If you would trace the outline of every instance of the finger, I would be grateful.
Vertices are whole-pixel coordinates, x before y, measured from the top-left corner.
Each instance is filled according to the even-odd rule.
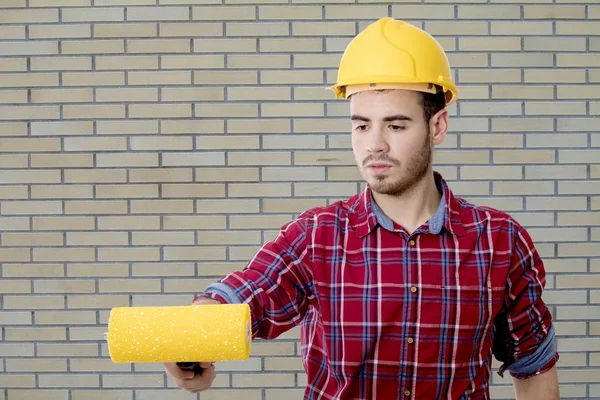
[[[178,387],[191,392],[198,390],[205,390],[209,388],[214,380],[216,376],[214,371],[214,367],[210,367],[205,369],[202,374],[197,374],[193,379],[175,380]]]
[[[204,370],[204,368],[208,368],[214,365],[213,362],[200,362],[200,368],[201,366]]]
[[[165,369],[168,375],[177,380],[191,379],[195,375],[193,371],[185,370],[183,370],[176,365],[176,363],[163,363],[165,367]]]

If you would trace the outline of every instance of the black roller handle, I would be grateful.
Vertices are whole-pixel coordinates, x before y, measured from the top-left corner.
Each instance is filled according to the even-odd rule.
[[[199,362],[177,362],[176,364],[180,369],[189,370],[193,371],[196,374],[202,374],[202,373],[204,369],[201,367]]]

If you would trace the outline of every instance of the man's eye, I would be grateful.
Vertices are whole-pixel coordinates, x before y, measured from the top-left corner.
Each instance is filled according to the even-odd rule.
[[[390,125],[389,128],[394,131],[400,131],[405,129],[405,127],[404,126],[394,125]]]
[[[367,125],[359,125],[355,127],[355,130],[359,131],[363,131],[367,129]]]

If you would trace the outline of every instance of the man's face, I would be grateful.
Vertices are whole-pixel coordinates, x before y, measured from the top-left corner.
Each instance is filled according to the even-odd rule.
[[[432,159],[432,150],[433,144],[430,138],[428,124],[424,119],[421,93],[407,90],[390,90],[385,92],[365,91],[354,94],[350,99],[350,104],[352,123],[352,145],[357,164],[363,177],[375,193],[397,196],[414,187],[430,170]]]

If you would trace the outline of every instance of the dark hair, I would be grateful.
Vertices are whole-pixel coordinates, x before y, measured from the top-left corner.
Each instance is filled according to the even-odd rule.
[[[428,124],[431,118],[431,117],[444,108],[446,103],[446,97],[444,92],[442,88],[436,85],[437,90],[436,94],[422,92],[423,98],[422,102],[425,120]]]

